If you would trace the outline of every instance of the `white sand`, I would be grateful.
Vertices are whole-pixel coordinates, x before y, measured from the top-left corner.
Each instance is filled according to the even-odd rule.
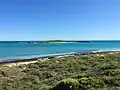
[[[25,64],[35,63],[38,62],[37,60],[35,61],[31,61],[21,62],[9,63],[8,63],[3,66],[14,67],[12,66],[17,66]]]

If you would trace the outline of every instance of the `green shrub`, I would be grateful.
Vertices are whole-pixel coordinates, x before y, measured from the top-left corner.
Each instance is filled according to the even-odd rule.
[[[112,77],[114,76],[111,77],[110,75],[109,77],[107,76],[103,77],[104,81],[106,84],[106,85],[111,86],[120,86],[120,75],[115,75],[117,76]]]
[[[69,79],[62,80],[57,86],[52,89],[53,90],[78,90],[79,88],[79,82],[77,80],[69,78]]]
[[[112,62],[108,62],[106,63],[100,64],[100,67],[99,67],[101,70],[112,69],[120,68],[120,63],[117,61],[110,61]]]
[[[114,76],[118,74],[120,74],[120,69],[111,69],[113,70],[109,69],[107,70],[105,70],[104,74],[108,76]]]
[[[102,78],[94,77],[85,77],[78,79],[78,80],[80,84],[80,88],[85,89],[97,88],[102,87],[105,85],[103,79]]]
[[[43,90],[49,90],[50,86],[46,85],[47,84],[43,84],[39,86],[41,87],[38,89]]]
[[[82,74],[78,74],[71,77],[75,79],[86,77],[88,77],[88,74],[86,73],[80,73]]]

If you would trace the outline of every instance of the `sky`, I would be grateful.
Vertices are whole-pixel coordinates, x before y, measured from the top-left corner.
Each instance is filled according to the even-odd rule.
[[[13,41],[40,40],[91,40],[120,40],[120,0],[0,0],[0,41]]]

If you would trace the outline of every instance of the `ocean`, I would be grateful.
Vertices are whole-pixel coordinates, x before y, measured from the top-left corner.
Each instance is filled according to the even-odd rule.
[[[120,50],[120,41],[97,41],[81,42],[75,42],[59,43],[42,43],[38,44],[32,43],[23,42],[7,41],[9,42],[5,41],[1,41],[0,44],[0,62],[9,61],[7,60],[12,60],[27,59],[37,57],[48,56],[56,54],[62,54],[72,52],[77,52],[90,50],[92,50],[90,51],[95,50],[99,51],[99,50],[103,51]]]

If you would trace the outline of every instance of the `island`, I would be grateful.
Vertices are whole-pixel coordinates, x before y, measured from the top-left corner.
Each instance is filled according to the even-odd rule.
[[[69,40],[46,40],[42,41],[27,41],[27,43],[39,44],[44,43],[71,43],[69,42],[74,43],[89,43],[91,41],[81,41]]]

